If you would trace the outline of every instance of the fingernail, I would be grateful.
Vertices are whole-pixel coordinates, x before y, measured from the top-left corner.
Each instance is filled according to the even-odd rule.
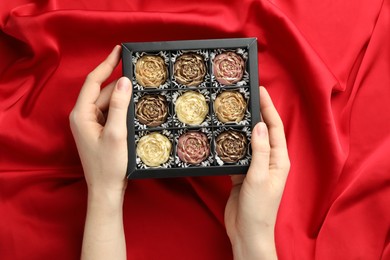
[[[266,124],[263,122],[259,122],[257,128],[256,134],[260,137],[264,137],[268,134],[268,130]]]
[[[130,82],[128,78],[124,77],[123,77],[119,79],[117,83],[117,90],[123,92],[127,92],[129,90],[130,86]]]

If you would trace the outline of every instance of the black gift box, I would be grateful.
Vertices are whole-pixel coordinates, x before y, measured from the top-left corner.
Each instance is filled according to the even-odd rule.
[[[127,119],[128,137],[128,164],[127,175],[128,179],[216,175],[245,174],[249,167],[251,156],[250,142],[252,129],[260,120],[257,48],[257,38],[235,38],[229,39],[199,40],[133,43],[122,43],[122,52],[123,75],[129,78],[133,85],[133,95],[128,111]],[[138,142],[142,137],[154,132],[158,132],[168,138],[171,145],[171,149],[168,160],[158,166],[153,167],[146,165],[136,153]],[[175,105],[178,98],[188,91],[194,91],[203,95],[209,108],[208,113],[200,125],[189,125],[180,121],[175,111]],[[177,153],[178,137],[189,131],[195,131],[205,134],[209,143],[210,153],[203,161],[197,164],[192,164],[182,161]],[[221,92],[229,90],[239,92],[245,99],[247,103],[247,109],[241,121],[224,123],[218,120],[213,105],[216,98]],[[245,60],[245,71],[240,81],[230,85],[221,84],[215,77],[213,69],[213,60],[219,53],[234,52]],[[173,74],[174,64],[180,56],[187,53],[200,55],[203,59],[206,69],[203,81],[197,86],[185,86],[178,81]],[[145,87],[137,81],[135,74],[135,66],[138,60],[145,55],[160,56],[166,65],[167,71],[167,79],[156,88]],[[157,126],[148,126],[139,121],[136,115],[136,105],[145,94],[160,95],[166,100],[168,114],[165,122]],[[238,162],[231,163],[221,160],[216,150],[216,139],[219,134],[228,130],[234,130],[245,135],[247,142],[246,154]]]

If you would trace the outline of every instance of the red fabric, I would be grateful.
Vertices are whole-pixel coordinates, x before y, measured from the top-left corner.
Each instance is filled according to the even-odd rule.
[[[251,0],[210,1],[142,0],[125,1],[81,0],[16,0],[0,2],[0,259],[77,259],[80,253],[86,206],[86,187],[76,149],[68,125],[68,118],[86,74],[106,56],[114,45],[122,42],[241,37],[257,37],[259,44],[259,64],[260,82],[267,87],[284,122],[292,165],[277,221],[276,236],[279,259],[390,259],[390,33],[390,1],[374,0],[346,1],[318,0],[309,1]],[[124,213],[128,259],[231,259],[231,248],[223,225],[223,213],[230,186],[229,177],[206,177],[131,181],[127,190]],[[120,76],[120,67],[112,78]]]

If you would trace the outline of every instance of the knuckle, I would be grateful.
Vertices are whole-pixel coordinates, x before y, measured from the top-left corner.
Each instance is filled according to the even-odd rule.
[[[111,97],[110,104],[110,108],[113,109],[122,109],[127,108],[128,102],[122,97],[118,95],[114,95]]]
[[[94,81],[95,76],[94,71],[92,71],[87,74],[85,82],[89,82]]]
[[[76,110],[74,109],[70,112],[69,117],[69,122],[71,127],[73,127],[77,125],[78,119],[78,114]]]
[[[279,127],[283,129],[284,129],[284,124],[281,118],[279,116],[276,121],[276,123],[278,126]]]
[[[92,71],[87,74],[84,84],[93,84],[98,83],[96,84],[101,84],[100,79],[100,74],[96,69]]]
[[[74,109],[70,112],[69,117],[69,121],[70,129],[72,133],[75,137],[76,134],[80,132],[81,125],[80,127],[80,115],[78,111]]]
[[[127,132],[128,131],[117,128],[112,128],[110,129],[106,129],[105,134],[105,139],[110,142],[115,142],[113,143],[121,142],[125,141],[127,138]]]
[[[108,70],[112,70],[115,69],[116,65],[115,62],[110,59],[107,59],[102,62],[102,67],[103,65],[104,69]]]
[[[285,172],[289,172],[291,165],[290,161],[287,157],[287,159],[279,160],[275,163],[274,163],[272,168],[273,168],[278,171]]]
[[[268,179],[267,179],[265,174],[262,174],[258,172],[249,173],[248,171],[246,178],[247,178],[247,182],[249,186],[252,190],[255,190],[262,185],[267,182]]]
[[[257,151],[261,154],[265,155],[269,155],[271,151],[271,148],[268,142],[259,142],[257,145]]]
[[[280,117],[276,117],[276,119],[275,117],[271,126],[273,128],[279,132],[279,133],[283,133],[284,136],[284,125],[282,119]]]

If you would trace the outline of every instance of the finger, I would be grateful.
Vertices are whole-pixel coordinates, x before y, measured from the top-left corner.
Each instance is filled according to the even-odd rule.
[[[80,92],[80,94],[78,99],[76,105],[82,106],[88,104],[92,104],[96,101],[99,96],[100,92],[100,86],[111,74],[120,61],[120,52],[121,48],[118,44],[112,51],[107,58],[92,71],[88,75]]]
[[[115,86],[116,86],[118,80],[114,80],[101,90],[100,94],[95,103],[98,108],[102,111],[106,111],[108,109],[111,96]]]
[[[268,127],[270,134],[270,141],[271,147],[286,147],[286,143],[285,139],[283,123],[267,91],[264,87],[260,87],[260,107],[261,111],[264,121]]]
[[[264,122],[260,122],[254,127],[253,131],[251,143],[252,147],[252,157],[250,166],[245,180],[252,186],[257,187],[259,183],[261,183],[268,178],[269,171],[270,149],[269,139],[267,127]]]
[[[110,101],[108,113],[107,120],[104,131],[104,134],[109,135],[113,138],[117,140],[124,140],[127,136],[127,132],[126,121],[128,108],[131,98],[132,89],[130,80],[126,77],[121,77],[117,82],[111,96]]]
[[[269,137],[271,149],[270,156],[270,168],[282,169],[289,168],[289,161],[283,123],[267,91],[264,87],[260,87],[260,107],[263,118],[268,128],[269,133]]]

